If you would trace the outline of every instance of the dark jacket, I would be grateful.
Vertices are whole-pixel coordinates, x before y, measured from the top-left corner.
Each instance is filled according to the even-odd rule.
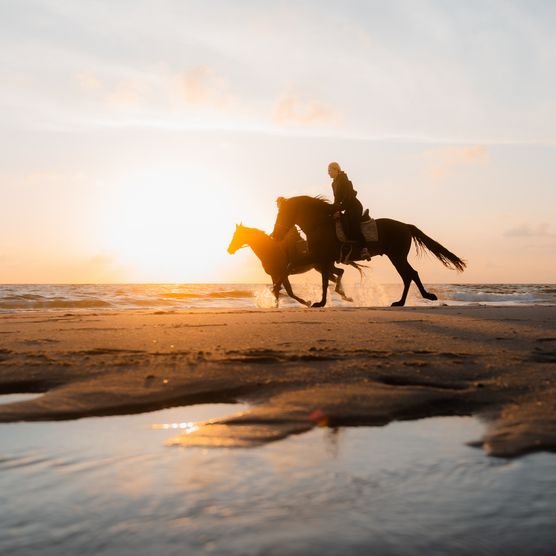
[[[358,242],[362,245],[365,245],[365,239],[361,231],[360,223],[361,223],[363,208],[361,203],[356,197],[357,193],[354,189],[352,183],[347,176],[345,172],[340,171],[337,177],[333,180],[332,187],[334,194],[334,203],[337,208],[345,211],[346,220],[345,224],[346,228],[346,232],[349,238]]]
[[[350,205],[357,195],[357,191],[354,190],[352,182],[351,182],[344,171],[340,171],[332,183],[332,187],[334,195],[334,204],[342,209],[346,208],[346,205]]]

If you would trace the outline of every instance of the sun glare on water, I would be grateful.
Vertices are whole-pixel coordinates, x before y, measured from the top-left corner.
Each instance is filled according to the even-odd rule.
[[[224,177],[207,170],[202,172],[177,172],[151,171],[127,177],[114,189],[113,198],[109,204],[105,231],[107,247],[121,263],[131,268],[134,275],[141,281],[208,281],[220,279],[219,270],[234,228],[234,208],[236,203],[233,184]]]

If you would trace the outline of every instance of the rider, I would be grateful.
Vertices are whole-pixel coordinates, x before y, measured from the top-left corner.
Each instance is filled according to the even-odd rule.
[[[362,203],[356,198],[357,192],[354,188],[346,173],[342,170],[337,162],[331,162],[328,166],[328,174],[333,179],[332,186],[334,197],[334,208],[339,211],[344,210],[348,221],[348,236],[359,243],[362,247],[360,254],[360,258],[366,259],[370,258],[370,254],[367,249],[366,245],[366,241],[361,231],[361,222],[363,210]]]

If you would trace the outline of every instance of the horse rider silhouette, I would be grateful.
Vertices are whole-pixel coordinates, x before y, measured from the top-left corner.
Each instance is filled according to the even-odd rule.
[[[352,240],[356,241],[361,249],[359,259],[370,259],[370,254],[366,246],[366,241],[361,230],[361,223],[363,211],[363,207],[361,203],[357,198],[357,193],[347,175],[341,168],[337,162],[331,162],[328,166],[328,175],[333,179],[332,186],[334,197],[334,205],[338,212],[345,211],[347,228],[346,235]]]

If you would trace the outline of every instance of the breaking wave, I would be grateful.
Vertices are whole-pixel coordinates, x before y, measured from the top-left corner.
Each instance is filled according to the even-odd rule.
[[[272,308],[276,306],[270,285],[260,284],[135,284],[123,285],[90,284],[86,285],[0,285],[0,311],[77,310],[186,310],[200,308]],[[556,304],[556,284],[428,284],[427,288],[438,295],[439,301],[433,302],[421,299],[415,287],[410,290],[407,305],[419,306],[438,305],[537,305]],[[360,282],[345,284],[346,292],[354,299],[353,304],[343,301],[330,289],[329,306],[384,307],[400,297],[402,284],[378,284],[371,277]],[[308,281],[294,284],[294,291],[308,301],[320,300],[320,283]],[[298,303],[281,292],[279,307],[301,307]]]

